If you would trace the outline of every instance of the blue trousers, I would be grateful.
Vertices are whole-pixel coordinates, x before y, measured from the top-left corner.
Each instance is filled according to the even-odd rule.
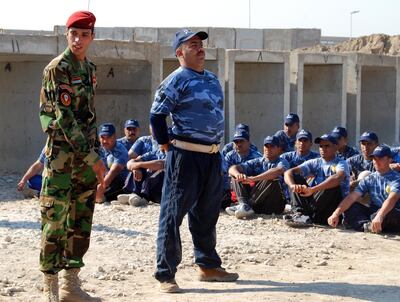
[[[368,207],[362,204],[355,202],[344,214],[344,223],[349,227],[357,231],[363,231],[363,225],[364,223],[372,221],[376,215],[379,208],[375,207]],[[391,232],[396,233],[400,232],[400,210],[394,207],[385,217],[382,224],[382,232]]]
[[[216,225],[219,215],[223,186],[223,178],[221,166],[221,157],[219,153],[213,154],[208,154],[183,150],[170,146],[167,156],[166,165],[160,210],[159,225],[157,243],[157,268],[154,275],[157,280],[163,281],[174,278],[178,265],[182,259],[182,249],[179,228],[185,215],[188,214],[188,221],[194,247],[195,263],[201,267],[214,268],[221,266],[221,260],[216,251]]]

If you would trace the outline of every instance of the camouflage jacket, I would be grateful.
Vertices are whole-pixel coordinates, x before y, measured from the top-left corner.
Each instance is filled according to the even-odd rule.
[[[94,97],[96,84],[95,65],[86,59],[82,62],[77,60],[68,47],[63,53],[51,61],[44,69],[40,97],[40,120],[43,131],[47,133],[48,137],[46,151],[46,156],[50,157],[53,144],[67,142],[75,155],[83,160],[89,165],[93,165],[99,158],[97,151],[98,144],[97,140],[96,117],[94,105]]]

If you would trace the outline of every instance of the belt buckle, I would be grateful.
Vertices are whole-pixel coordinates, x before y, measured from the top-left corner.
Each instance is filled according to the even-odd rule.
[[[218,152],[218,148],[216,144],[212,144],[211,146],[211,150],[209,152],[210,154],[217,153]]]

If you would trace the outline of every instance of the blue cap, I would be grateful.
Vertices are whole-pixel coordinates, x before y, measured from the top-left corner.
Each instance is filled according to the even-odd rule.
[[[362,134],[361,135],[359,140],[361,143],[361,141],[378,142],[378,138],[377,134],[371,131],[367,131]]]
[[[195,36],[197,36],[202,40],[204,40],[208,38],[208,34],[206,32],[202,31],[196,32],[192,32],[191,30],[187,29],[182,29],[177,32],[176,32],[174,41],[172,46],[175,52],[177,50],[180,45],[184,42],[188,41],[190,39]]]
[[[249,141],[249,133],[246,131],[242,129],[237,129],[234,135],[233,140],[233,141],[238,140],[245,140]]]
[[[340,139],[342,137],[347,138],[348,135],[347,132],[346,128],[340,126],[336,126],[332,131],[332,133],[331,133],[336,139]]]
[[[137,120],[133,119],[128,119],[130,120],[126,120],[125,123],[124,127],[127,128],[140,128],[139,122]]]
[[[392,152],[389,146],[383,144],[376,147],[373,152],[370,156],[371,157],[376,157],[381,158],[385,156],[392,158],[393,156]]]
[[[312,136],[311,132],[303,129],[301,129],[296,135],[296,140],[298,140],[304,138],[308,139],[308,140],[312,141]]]
[[[115,126],[111,123],[105,123],[100,126],[99,136],[113,136],[111,135],[115,134]]]
[[[329,134],[324,134],[321,136],[316,138],[314,142],[317,144],[318,144],[323,140],[325,140],[331,142],[331,143],[336,145],[338,143],[336,138],[333,135]]]
[[[295,123],[299,123],[300,121],[298,115],[294,113],[289,113],[285,118],[285,119],[284,123],[289,125],[293,125]]]
[[[281,146],[280,143],[279,138],[276,136],[267,136],[264,140],[264,146],[268,144],[279,147]]]
[[[240,123],[236,125],[235,129],[237,130],[241,129],[246,131],[246,132],[250,133],[250,130],[248,125],[243,123]]]

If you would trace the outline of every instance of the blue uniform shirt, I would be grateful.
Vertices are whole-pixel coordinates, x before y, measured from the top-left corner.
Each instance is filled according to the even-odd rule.
[[[340,171],[344,172],[345,176],[340,185],[343,197],[347,196],[349,193],[349,181],[350,175],[349,168],[346,161],[340,159],[336,157],[334,159],[328,162],[321,158],[317,158],[309,160],[300,165],[301,171],[304,177],[314,176],[314,179],[310,186],[318,185],[324,181],[329,177],[335,174]]]
[[[308,160],[321,157],[320,156],[319,153],[312,151],[310,151],[307,155],[303,156],[302,156],[296,151],[292,151],[281,154],[283,155],[280,156],[289,162],[290,168],[296,167]]]
[[[289,169],[289,164],[286,160],[279,157],[273,161],[269,161],[267,158],[263,157],[259,157],[248,161],[244,163],[240,164],[240,165],[243,169],[244,174],[248,175],[249,176],[256,176],[273,168],[283,168],[284,170],[285,171]],[[279,178],[280,181],[283,185],[283,176],[282,174]]]
[[[119,173],[124,177],[128,176],[128,171],[126,167],[127,162],[129,158],[127,151],[124,146],[120,143],[116,142],[115,146],[110,150],[107,150],[102,147],[100,150],[101,150],[100,155],[102,159],[106,166],[107,170],[111,170],[110,169],[113,164],[119,164],[124,166],[124,169]]]
[[[134,143],[131,143],[126,136],[118,139],[116,140],[121,143],[125,147],[127,151],[129,151]]]
[[[337,153],[337,157],[339,157],[341,159],[346,160],[351,157],[359,154],[358,150],[354,148],[347,145],[346,146],[344,152],[342,153],[338,151]]]
[[[221,154],[225,157],[230,151],[234,150],[234,142],[230,142],[224,146],[221,152],[223,153]],[[257,147],[253,144],[251,143],[250,145],[250,149],[253,151],[257,151],[258,153],[258,151]]]
[[[393,156],[393,162],[396,163],[400,163],[400,147],[392,147],[391,149]]]
[[[359,154],[347,159],[346,161],[348,164],[350,170],[354,175],[357,178],[360,172],[367,171],[375,172],[375,169],[372,160],[365,160],[362,154]]]
[[[159,160],[163,160],[166,159],[166,153],[163,152],[159,149],[158,149],[146,153],[140,156],[140,159],[143,161]]]
[[[388,197],[390,192],[394,192],[400,195],[400,174],[394,171],[390,170],[390,171],[382,175],[378,172],[374,172],[365,178],[360,181],[358,185],[355,189],[355,191],[360,193],[363,197],[368,192],[370,196],[370,204],[372,207],[381,208],[383,203]],[[398,201],[395,206],[396,208],[400,209],[400,202]]]
[[[247,161],[255,158],[262,157],[262,155],[260,152],[250,149],[248,155],[242,158],[236,150],[233,150],[231,151],[225,155],[225,160],[229,169],[232,165],[235,165],[246,162]]]
[[[142,155],[148,152],[153,151],[153,145],[157,143],[156,142],[151,135],[149,136],[143,136],[138,138],[135,142],[130,149],[130,150],[138,155]]]
[[[223,92],[217,77],[212,73],[206,70],[200,73],[185,67],[179,67],[162,82],[156,92],[154,101],[150,113],[154,114],[171,115],[173,123],[172,132],[174,137],[186,139],[200,143],[211,144],[220,142],[224,132]]]
[[[286,152],[293,151],[295,150],[296,134],[291,137],[287,136],[287,135],[284,130],[278,130],[274,135],[278,137],[280,141],[281,141],[284,143],[284,147],[285,147],[283,151]]]

